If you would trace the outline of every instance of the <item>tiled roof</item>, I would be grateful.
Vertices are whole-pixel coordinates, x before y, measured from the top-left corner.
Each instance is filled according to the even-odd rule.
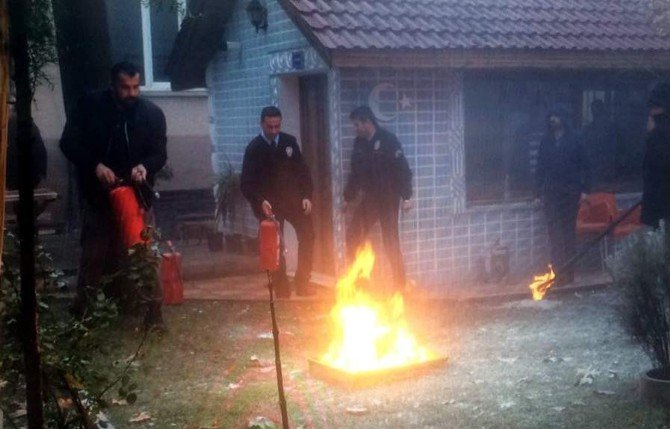
[[[651,0],[280,0],[310,33],[327,49],[457,49],[500,48],[504,49],[527,48],[585,50],[670,50],[670,35],[662,33],[652,21]]]

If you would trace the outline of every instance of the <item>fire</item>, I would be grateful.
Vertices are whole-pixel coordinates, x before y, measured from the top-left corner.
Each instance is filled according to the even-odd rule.
[[[552,285],[556,276],[553,270],[552,265],[548,265],[549,272],[543,275],[538,276],[534,276],[534,280],[529,286],[532,291],[533,300],[538,301],[542,300],[547,291]]]
[[[418,345],[415,338],[408,328],[404,315],[404,300],[398,292],[389,299],[384,301],[375,300],[367,293],[356,286],[360,279],[368,281],[376,258],[369,242],[358,253],[355,261],[346,276],[340,279],[337,284],[337,301],[330,314],[335,333],[327,352],[320,358],[323,364],[351,373],[356,373],[386,369],[425,362],[434,358],[434,354],[425,348]]]

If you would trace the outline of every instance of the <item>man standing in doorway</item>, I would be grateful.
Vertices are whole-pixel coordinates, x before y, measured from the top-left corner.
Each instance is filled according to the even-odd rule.
[[[346,235],[348,258],[353,261],[356,252],[370,229],[376,222],[380,223],[385,252],[390,263],[395,290],[401,292],[405,290],[406,278],[400,245],[398,220],[401,201],[403,210],[411,209],[412,185],[412,174],[399,142],[395,135],[380,127],[371,109],[367,106],[360,106],[350,113],[350,117],[356,134],[351,159],[351,170],[344,191],[345,208],[360,195],[362,200],[355,210]]]
[[[659,226],[660,221],[664,220],[666,228],[670,227],[667,223],[670,219],[670,82],[661,82],[653,89],[648,103],[650,108],[647,128],[648,132],[643,165],[643,183],[642,211],[641,218],[642,222],[655,228]]]
[[[295,229],[298,241],[298,264],[294,280],[297,296],[310,296],[316,293],[314,287],[309,283],[312,266],[314,239],[313,221],[311,216],[313,187],[310,172],[294,136],[281,132],[282,115],[279,109],[273,106],[262,109],[260,121],[261,133],[248,144],[245,152],[241,176],[241,191],[250,204],[256,217],[260,220],[274,215],[282,231],[285,220],[289,222]],[[286,274],[286,264],[284,255],[285,245],[282,237],[280,255],[280,267],[274,278],[277,296],[281,298],[290,298],[291,291]]]
[[[131,63],[123,62],[112,66],[110,88],[81,98],[69,116],[60,141],[60,148],[64,154],[76,167],[82,204],[81,256],[77,284],[77,297],[72,311],[80,316],[85,311],[90,289],[97,286],[103,274],[111,273],[118,267],[126,252],[118,232],[108,192],[122,181],[137,183],[147,182],[152,185],[155,174],[166,164],[166,122],[163,112],[154,104],[140,96],[140,70]],[[160,285],[156,283],[152,300],[145,318],[147,327],[165,330],[161,310],[162,297]]]
[[[562,109],[555,109],[547,116],[547,131],[540,144],[536,172],[536,206],[543,205],[548,228],[551,263],[555,269],[559,267],[575,254],[576,242],[576,222],[580,199],[586,197],[590,183],[590,173],[587,156],[581,141],[569,125],[568,115]],[[571,283],[574,278],[573,266],[564,268],[557,281],[564,285]]]

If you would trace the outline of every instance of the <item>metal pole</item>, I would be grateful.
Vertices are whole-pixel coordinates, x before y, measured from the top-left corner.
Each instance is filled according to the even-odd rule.
[[[562,272],[576,263],[580,259],[593,247],[614,230],[619,224],[633,213],[643,202],[639,201],[628,209],[616,219],[604,230],[597,236],[583,246],[583,248],[562,265],[554,271],[555,273],[555,279],[546,281],[538,286],[538,289],[548,284],[555,282]]]
[[[268,285],[270,296],[270,305],[272,324],[272,330],[274,343],[275,359],[278,389],[279,401],[282,418],[282,425],[283,429],[289,429],[287,407],[283,384],[283,379],[281,363],[279,338],[279,334],[275,311],[272,276],[269,270],[267,271],[268,281]]]

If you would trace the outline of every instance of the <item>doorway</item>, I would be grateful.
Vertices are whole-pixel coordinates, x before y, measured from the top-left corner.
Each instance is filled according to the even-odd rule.
[[[310,168],[314,187],[313,198],[313,217],[315,233],[314,258],[314,272],[329,275],[335,275],[333,228],[333,204],[331,179],[332,175],[330,155],[329,131],[327,113],[327,75],[309,75],[298,77],[300,116],[300,131],[303,155]]]

